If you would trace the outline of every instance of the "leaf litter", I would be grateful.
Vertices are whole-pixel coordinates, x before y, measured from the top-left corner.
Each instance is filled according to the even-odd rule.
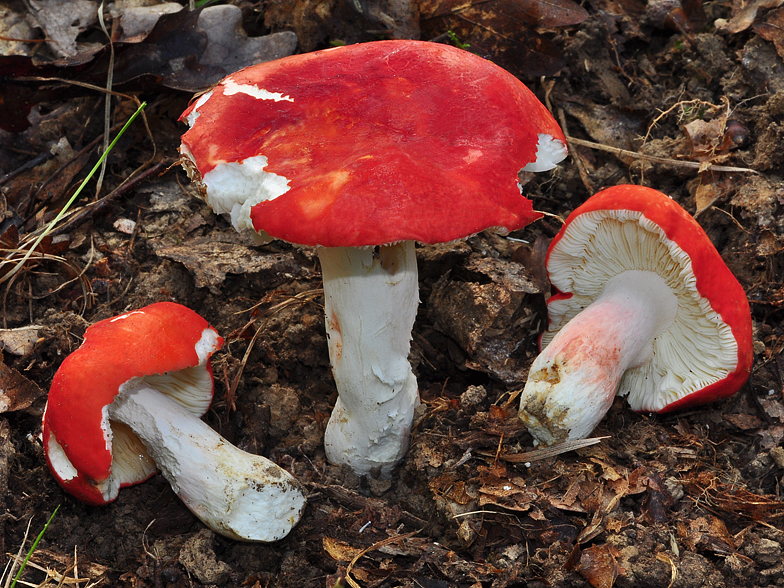
[[[362,2],[358,11],[346,3],[289,0],[268,6],[238,3],[216,24],[217,47],[198,13],[164,11],[140,25],[117,3],[107,21],[124,19],[130,34],[117,33],[114,110],[118,123],[133,108],[135,96],[149,98],[148,124],[156,145],[153,163],[126,184],[120,183],[150,159],[147,130],[133,128],[107,162],[107,197],[77,201],[77,210],[4,289],[2,389],[7,409],[0,417],[1,538],[5,552],[22,545],[28,515],[64,505],[33,561],[69,577],[123,586],[198,585],[299,586],[574,586],[773,585],[784,577],[781,479],[784,475],[781,331],[782,283],[782,121],[780,7],[776,2],[726,6],[624,2]],[[564,116],[574,156],[560,169],[525,185],[536,207],[552,215],[507,239],[483,233],[458,244],[418,248],[423,304],[411,348],[423,396],[408,457],[393,480],[364,479],[326,462],[320,440],[336,394],[331,382],[319,298],[319,276],[314,250],[277,243],[261,246],[225,238],[229,227],[190,195],[184,175],[170,168],[182,129],[174,123],[192,95],[241,64],[233,58],[275,33],[291,53],[293,36],[307,50],[403,32],[458,44],[507,66]],[[618,401],[595,433],[601,442],[556,453],[536,449],[516,417],[514,400],[536,350],[536,336],[546,321],[540,256],[523,240],[547,244],[568,212],[599,187],[626,180],[662,188],[695,214],[749,293],[755,322],[756,367],[751,381],[738,395],[714,406],[666,417],[632,414]],[[216,361],[216,401],[206,420],[234,443],[270,457],[302,479],[310,491],[309,512],[290,537],[273,546],[238,545],[204,533],[158,477],[127,492],[105,509],[86,508],[65,496],[48,475],[38,437],[46,389],[60,361],[78,345],[87,323],[164,298],[178,300],[205,315],[230,341]],[[18,259],[18,247],[55,217],[99,155],[108,48],[87,16],[80,30],[61,28],[68,56],[47,46],[55,37],[17,17],[0,35],[13,40],[0,60],[4,106],[0,119],[0,185],[3,200],[1,233],[6,263]],[[236,14],[239,7],[245,35],[226,25]],[[67,571],[78,548],[78,576]],[[535,76],[553,76],[546,87]]]

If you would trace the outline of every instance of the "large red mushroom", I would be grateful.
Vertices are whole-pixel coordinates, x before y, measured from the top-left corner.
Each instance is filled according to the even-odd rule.
[[[566,156],[565,137],[548,111],[517,78],[485,59],[451,46],[417,41],[382,41],[318,51],[250,67],[229,76],[185,111],[182,118],[192,127],[182,136],[182,163],[215,211],[229,215],[235,228],[302,245],[317,245],[324,280],[326,324],[331,362],[339,396],[325,435],[326,456],[334,463],[345,463],[362,474],[377,471],[386,476],[407,450],[414,410],[419,401],[417,383],[408,362],[411,332],[418,305],[418,283],[414,243],[450,242],[492,228],[503,232],[518,229],[540,217],[520,191],[517,173],[549,170]]]
[[[306,504],[303,489],[294,477],[268,459],[238,450],[200,419],[211,403],[214,390],[210,356],[222,346],[224,340],[202,317],[180,304],[161,302],[92,324],[86,331],[83,345],[64,360],[53,379],[43,420],[44,451],[52,474],[66,491],[87,504],[102,505],[117,499],[120,488],[144,481],[159,470],[189,509],[211,529],[229,538],[252,541],[273,541],[284,537],[298,521]]]
[[[621,185],[597,193],[571,214],[549,248],[546,263],[551,282],[558,292],[548,300],[549,327],[541,338],[542,353],[534,360],[521,398],[520,417],[534,437],[544,444],[587,437],[607,412],[617,394],[626,396],[633,410],[663,413],[712,401],[734,394],[749,377],[753,358],[751,316],[746,294],[698,223],[672,199],[658,191],[641,186]]]

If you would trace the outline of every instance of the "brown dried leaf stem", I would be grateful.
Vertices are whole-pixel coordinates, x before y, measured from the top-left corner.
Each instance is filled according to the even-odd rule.
[[[570,440],[564,442],[553,446],[522,453],[512,454],[502,454],[498,456],[501,460],[513,463],[531,462],[556,456],[571,451],[591,446],[599,443],[603,440],[609,438],[609,435],[604,437]]]
[[[654,163],[699,170],[705,163],[679,160],[649,155],[603,144],[567,136],[567,142],[582,146],[611,153],[615,155],[620,159],[629,158]],[[757,171],[750,168],[718,165],[709,165],[704,171],[711,171],[731,173],[743,173],[760,174]]]
[[[243,372],[248,359],[257,339],[261,335],[270,319],[278,312],[289,306],[296,304],[302,304],[310,302],[315,298],[323,294],[323,289],[318,288],[306,291],[287,298],[283,301],[268,309],[261,316],[266,317],[264,321],[256,330],[248,345],[240,365],[240,367],[227,393],[227,403],[230,409],[232,408],[233,400]],[[258,318],[254,317],[238,332],[242,332],[253,325]],[[248,310],[254,310],[264,303],[269,301],[267,296],[262,301],[252,307]]]
[[[370,552],[381,548],[392,543],[412,537],[421,531],[421,529],[412,532],[387,538],[368,547],[357,554],[347,566],[345,576],[348,583],[354,588],[362,588],[351,576],[350,573],[355,564],[361,557]]]

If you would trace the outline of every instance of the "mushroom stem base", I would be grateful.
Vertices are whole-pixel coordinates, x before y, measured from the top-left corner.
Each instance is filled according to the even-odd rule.
[[[143,383],[121,391],[109,408],[109,419],[127,424],[142,441],[161,472],[178,496],[197,517],[215,532],[236,540],[271,542],[284,538],[300,519],[306,502],[302,486],[293,476],[266,458],[241,451],[180,405],[156,390]]]
[[[388,476],[407,451],[414,412],[419,403],[417,383],[408,360],[412,329],[418,306],[418,277],[414,241],[405,241],[392,245],[381,246],[376,252],[370,248],[319,248],[324,284],[326,324],[331,364],[339,396],[325,433],[325,450],[330,463],[349,465],[357,473],[366,474],[378,471],[383,476]]]
[[[655,337],[669,326],[677,315],[678,305],[676,297],[663,279],[653,272],[630,270],[613,277],[597,299],[563,326],[532,364],[521,398],[519,416],[535,439],[546,445],[570,439],[581,439],[587,437],[611,407],[623,374],[627,369],[647,363],[653,357]]]

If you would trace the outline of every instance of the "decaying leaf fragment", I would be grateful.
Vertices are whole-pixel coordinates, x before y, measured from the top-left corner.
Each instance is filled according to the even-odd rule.
[[[750,2],[744,2],[737,0],[733,3],[733,17],[727,22],[718,27],[718,31],[722,33],[736,34],[749,28],[755,21],[760,11],[781,6],[784,2],[783,0],[753,0]]]
[[[160,86],[192,92],[205,89],[229,73],[251,64],[282,58],[293,53],[297,44],[296,34],[286,31],[260,37],[247,37],[240,29],[241,10],[234,6],[216,6],[192,11],[183,9],[176,12],[154,15],[148,24],[132,30],[133,36],[114,44],[114,89],[122,92],[131,81],[135,91],[150,86]],[[33,106],[43,101],[72,98],[88,92],[78,85],[64,84],[57,80],[64,78],[101,87],[105,85],[110,63],[108,44],[72,49],[66,48],[61,51],[62,59],[55,61],[42,61],[37,58],[18,55],[0,57],[0,75],[6,78],[0,86],[0,128],[13,132],[21,132],[29,126],[27,116]],[[16,79],[34,76],[52,80],[34,85]],[[56,5],[61,13],[66,14],[58,0],[49,0],[47,5]],[[84,0],[81,4],[94,5],[98,3]],[[70,2],[69,7],[78,3]]]
[[[361,554],[364,549],[365,548],[352,546],[344,541],[326,536],[322,537],[322,544],[325,552],[333,559],[340,562],[351,562],[357,555]]]
[[[784,502],[770,496],[756,494],[734,484],[729,484],[722,481],[709,471],[696,473],[682,480],[683,486],[689,494],[702,501],[706,501],[711,508],[734,514],[746,516],[754,520],[763,521],[772,513],[784,511]]]
[[[97,9],[98,3],[93,0],[70,0],[65,8],[62,2],[58,0],[35,0],[28,3],[31,18],[45,33],[48,45],[58,57],[72,57],[77,54],[78,50],[76,39],[79,34],[97,21]]]
[[[726,525],[719,517],[708,515],[690,521],[678,523],[678,536],[690,550],[694,551],[698,549],[708,551],[722,555],[727,555],[736,551],[735,542]]]
[[[43,327],[35,325],[30,325],[12,329],[0,329],[0,348],[4,352],[23,357],[31,353],[34,348],[35,344],[39,341]]]
[[[779,8],[765,15],[764,20],[754,23],[753,28],[756,33],[764,39],[773,43],[779,56],[784,60],[784,8]]]
[[[5,412],[24,410],[28,408],[37,400],[44,397],[45,392],[33,382],[28,379],[15,369],[0,362],[0,413]]]
[[[523,512],[528,511],[531,507],[533,502],[539,498],[540,494],[536,488],[528,487],[522,477],[514,475],[509,476],[503,466],[491,468],[479,467],[480,479],[482,484],[479,490],[480,497],[479,502],[480,506],[491,505],[514,511]]]
[[[621,553],[611,544],[603,544],[582,549],[577,544],[566,565],[566,569],[576,571],[595,588],[611,588],[618,577],[624,571],[617,561]]]

